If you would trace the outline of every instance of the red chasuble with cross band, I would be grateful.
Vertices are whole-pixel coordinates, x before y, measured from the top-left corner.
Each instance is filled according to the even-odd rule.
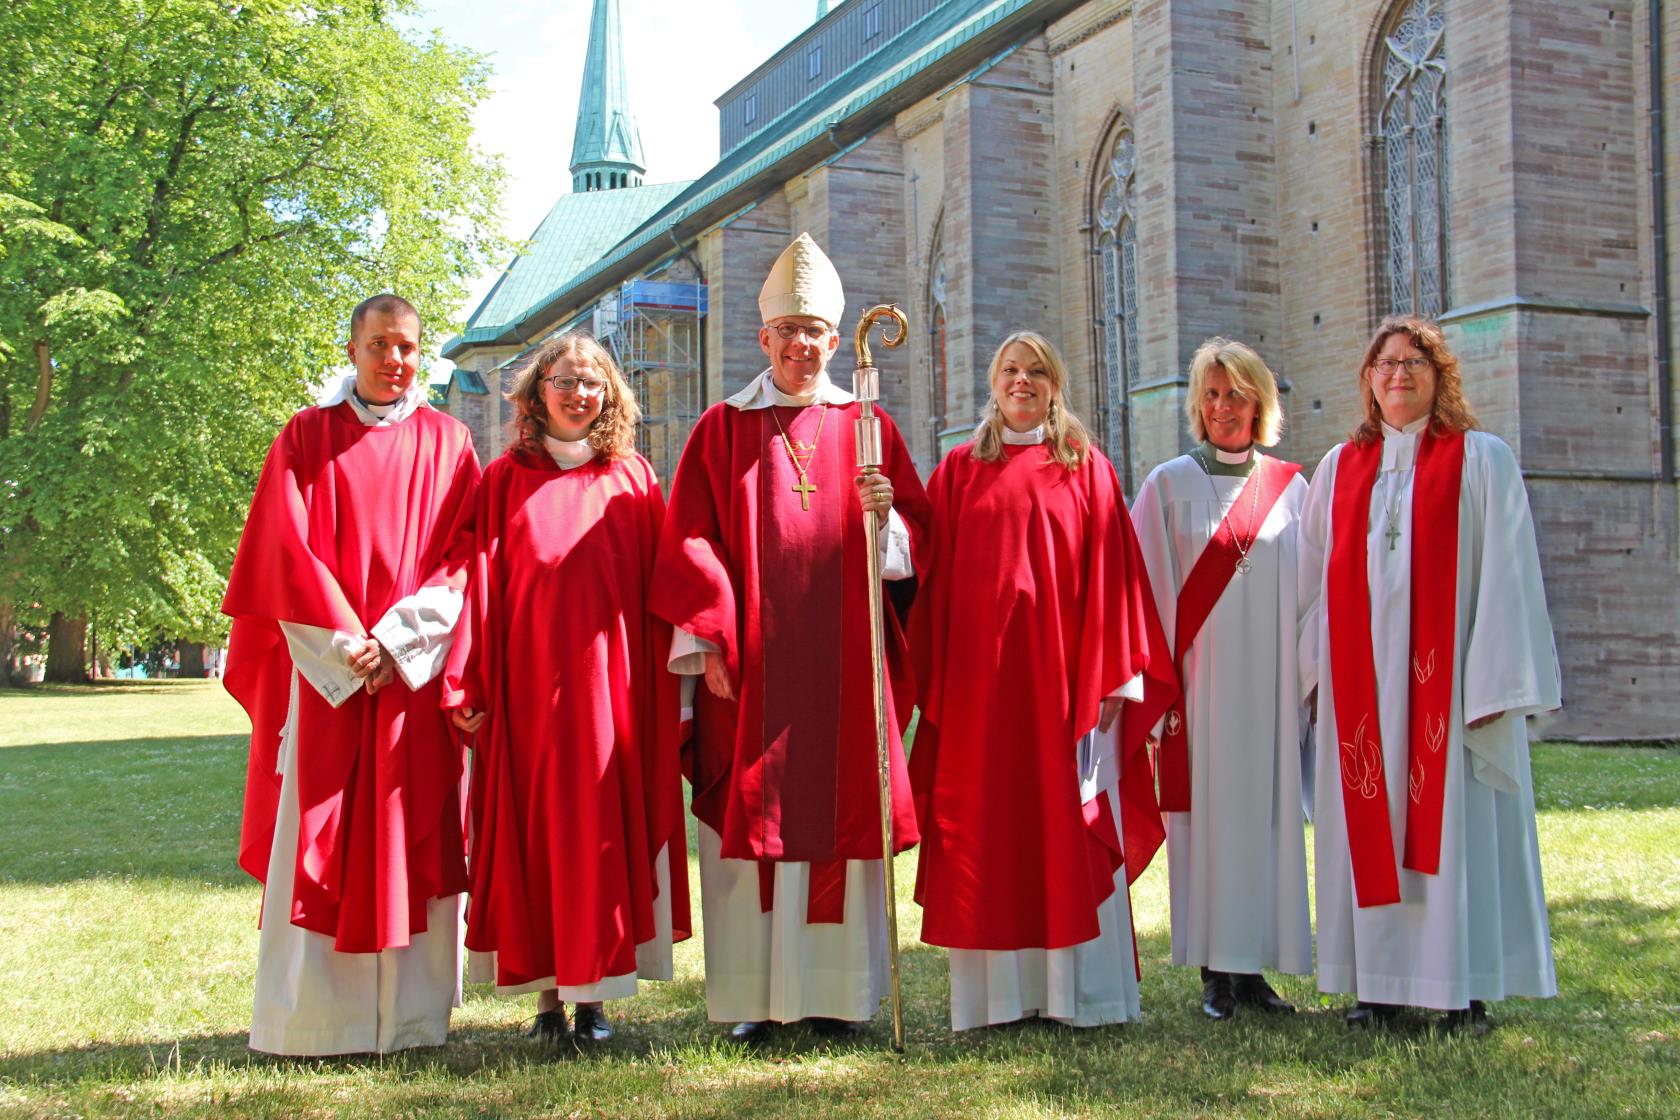
[[[1165,836],[1154,798],[1154,777],[1141,734],[1120,742],[1121,839],[1104,795],[1082,808],[1076,743],[1097,725],[1101,701],[1143,673],[1151,726],[1177,692],[1177,678],[1153,600],[1143,559],[1110,462],[1093,450],[1078,471],[1068,472],[1043,445],[1006,447],[999,463],[975,460],[970,442],[950,451],[930,481],[935,537],[911,631],[922,709],[910,766],[923,838],[916,893],[924,908],[923,941],[976,951],[1067,947],[1099,936],[1098,906],[1113,893],[1115,872],[1124,864],[1129,882],[1142,872]]]
[[[549,454],[514,448],[489,466],[478,491],[469,607],[446,669],[444,704],[487,713],[474,739],[471,791],[472,851],[466,947],[497,954],[498,983],[509,987],[552,977],[560,986],[581,986],[637,971],[636,947],[655,938],[660,859],[666,860],[674,941],[690,935],[686,844],[677,738],[680,699],[677,679],[666,668],[671,628],[646,612],[646,596],[665,508],[654,470],[639,456],[561,471]]]
[[[691,434],[674,480],[649,603],[659,617],[719,647],[737,688],[737,702],[722,701],[697,681],[692,738],[684,750],[695,816],[719,833],[724,858],[814,863],[809,921],[841,921],[845,860],[881,858],[864,526],[855,486],[854,404],[741,409],[723,402],[708,409]],[[900,619],[890,595],[886,609],[889,720],[893,765],[895,851],[912,846],[918,838],[900,740],[914,701]],[[902,439],[889,418],[880,410],[884,467],[894,489],[894,506],[919,549],[928,519],[927,499]],[[784,444],[784,432],[805,472],[803,481]]]
[[[266,876],[282,784],[277,763],[293,668],[280,620],[364,636],[395,603],[425,586],[464,587],[470,538],[465,531],[480,470],[467,428],[458,421],[424,406],[396,426],[365,427],[347,404],[302,410],[285,427],[266,460],[237,553],[222,610],[235,618],[224,683],[253,721],[239,864],[261,882]],[[463,755],[440,708],[441,684],[436,680],[412,692],[398,678],[373,695],[360,688],[335,710],[309,684],[299,681],[295,719],[300,822],[291,919],[297,927],[334,937],[339,952],[370,952],[408,945],[411,935],[425,931],[427,901],[461,892],[466,886],[460,791]]]

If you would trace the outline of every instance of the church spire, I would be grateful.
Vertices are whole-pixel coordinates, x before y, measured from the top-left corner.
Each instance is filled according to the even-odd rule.
[[[830,9],[830,5],[827,0],[817,0],[816,7],[816,20],[821,21],[828,13]]]
[[[618,0],[594,0],[570,167],[574,193],[641,185],[645,165],[639,133],[628,103]]]

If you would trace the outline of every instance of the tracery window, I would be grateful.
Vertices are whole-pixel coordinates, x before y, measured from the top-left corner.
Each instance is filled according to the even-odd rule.
[[[947,263],[942,244],[943,224],[942,219],[936,226],[929,257],[928,286],[930,376],[929,380],[930,394],[929,409],[930,423],[934,436],[936,457],[943,449],[938,446],[940,435],[951,423],[950,411],[947,321],[948,280]]]
[[[1125,476],[1130,459],[1129,394],[1140,370],[1136,206],[1136,153],[1134,136],[1127,121],[1119,120],[1102,159],[1097,163],[1093,230],[1099,301],[1098,315],[1101,332],[1101,382],[1097,396],[1097,418],[1101,443]]]
[[[1446,134],[1446,76],[1444,0],[1400,0],[1378,45],[1377,71],[1380,83],[1375,132],[1375,150],[1384,205],[1388,310],[1437,317],[1448,307],[1448,168]]]

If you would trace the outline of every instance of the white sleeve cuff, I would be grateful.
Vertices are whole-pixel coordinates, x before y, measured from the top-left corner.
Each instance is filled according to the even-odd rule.
[[[910,551],[910,540],[907,527],[896,509],[889,509],[885,530],[877,535],[881,564],[881,576],[883,580],[901,580],[911,577],[914,573]]]
[[[349,657],[363,642],[363,638],[340,631],[284,620],[278,623],[286,640],[292,661],[299,674],[335,709],[343,705],[362,685],[362,681],[348,666]]]
[[[705,654],[720,652],[720,647],[679,627],[674,629],[667,669],[674,674],[690,677],[703,675],[705,671]]]
[[[397,673],[410,690],[416,690],[428,683],[442,671],[453,642],[455,628],[463,608],[464,598],[460,591],[440,585],[425,587],[399,601],[372,627],[372,634],[395,660]]]
[[[1105,699],[1118,699],[1135,702],[1140,701],[1144,698],[1144,688],[1143,675],[1139,674],[1109,694]]]

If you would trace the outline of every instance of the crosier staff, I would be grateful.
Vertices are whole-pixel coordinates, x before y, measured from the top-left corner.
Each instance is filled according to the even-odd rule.
[[[878,516],[864,517],[869,587],[872,674],[882,841],[885,915],[889,956],[894,1051],[902,1054],[905,1050],[896,911],[891,780],[891,760],[887,724],[883,606],[881,584],[881,565],[878,547]],[[874,414],[874,403],[879,398],[878,373],[873,363],[867,337],[878,319],[892,319],[898,330],[890,337],[882,328],[881,343],[887,348],[901,346],[909,334],[905,313],[895,305],[879,305],[863,312],[854,337],[858,362],[855,372],[854,394],[861,406],[861,417],[854,422],[858,464],[863,476],[878,474],[882,463],[880,419]]]

